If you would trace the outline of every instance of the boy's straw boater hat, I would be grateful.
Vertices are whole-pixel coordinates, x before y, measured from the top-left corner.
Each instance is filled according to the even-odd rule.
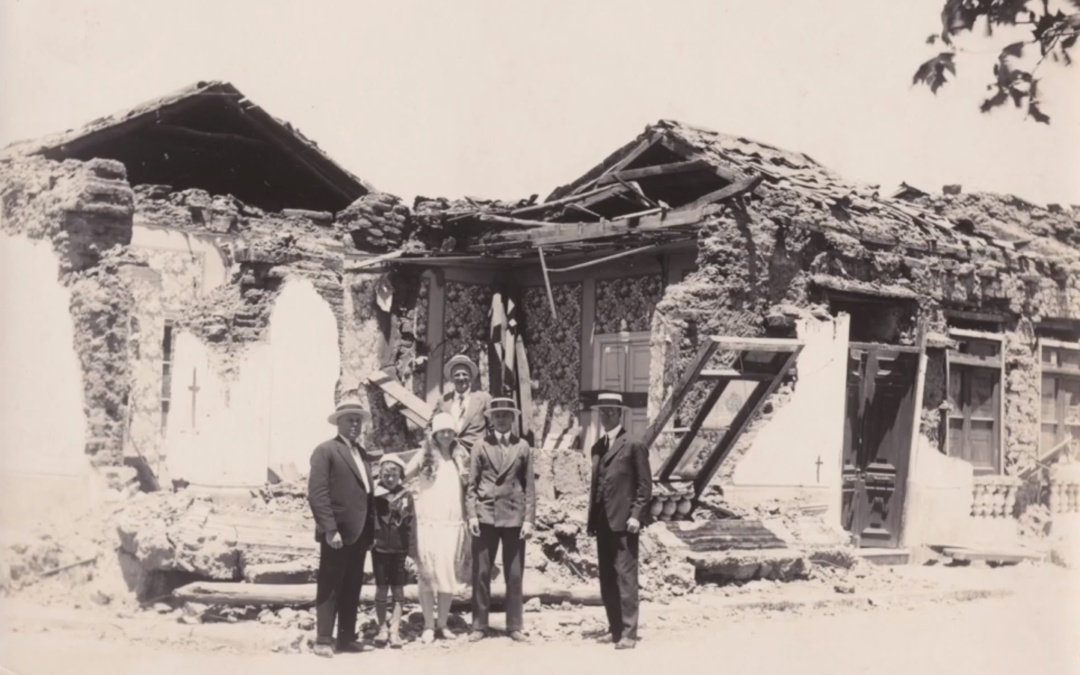
[[[622,394],[615,392],[603,392],[598,394],[596,401],[591,405],[591,409],[610,408],[626,409],[628,407],[624,404]]]
[[[459,354],[451,358],[444,366],[444,374],[447,379],[452,379],[452,373],[456,367],[463,366],[469,369],[471,377],[475,379],[478,375],[479,369],[476,363],[465,354]]]
[[[511,412],[515,414],[521,414],[518,409],[514,400],[510,398],[492,398],[489,402],[485,411],[485,415],[489,416],[493,413],[502,411]]]
[[[329,415],[328,420],[330,424],[336,425],[339,418],[344,415],[349,414],[357,414],[361,415],[365,424],[369,423],[371,419],[371,414],[359,400],[354,398],[349,398],[343,400],[337,404],[335,411]]]

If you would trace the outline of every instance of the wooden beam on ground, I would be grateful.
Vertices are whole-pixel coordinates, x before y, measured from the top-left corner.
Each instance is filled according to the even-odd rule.
[[[517,246],[545,246],[591,240],[636,232],[659,231],[672,228],[696,225],[704,220],[705,214],[702,209],[691,208],[651,215],[591,223],[540,223],[542,227],[533,226],[534,221],[520,221],[511,224],[529,223],[530,230],[491,233],[482,243],[472,246],[469,250],[480,251],[495,250]],[[482,215],[479,220],[487,222],[505,223],[506,218]]]
[[[606,185],[619,180],[628,181],[657,176],[671,175],[705,169],[711,169],[711,165],[707,161],[700,159],[691,160],[657,165],[641,168],[617,171],[605,174],[597,180],[597,185]]]
[[[308,607],[314,605],[316,594],[316,584],[278,584],[231,582],[207,582],[199,581],[181,587],[173,591],[172,596],[181,601],[212,605],[241,606]],[[593,606],[602,604],[598,586],[569,586],[564,584],[556,585],[532,582],[526,577],[523,591],[524,599],[539,598],[543,604],[560,604],[564,602]],[[419,601],[418,585],[412,584],[405,586],[405,602],[415,603]],[[375,589],[373,584],[364,584],[361,593],[361,601],[369,603],[374,602]],[[503,604],[505,597],[504,590],[499,583],[490,589],[493,602]],[[470,596],[461,593],[453,599],[459,606],[470,602]]]
[[[669,396],[643,434],[641,441],[646,447],[650,448],[668,421],[674,414],[690,392],[700,373],[719,346],[712,340],[707,340],[699,349],[693,360],[688,365],[675,384]]]
[[[692,205],[700,207],[727,199],[739,196],[753,192],[764,179],[763,175],[759,174],[748,178],[740,180],[722,188],[706,194],[694,201]]]

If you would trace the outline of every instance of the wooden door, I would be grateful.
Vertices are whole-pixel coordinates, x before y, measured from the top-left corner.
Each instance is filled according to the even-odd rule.
[[[842,484],[842,518],[845,529],[852,533],[857,546],[894,548],[899,545],[902,508],[910,454],[910,444],[915,411],[914,394],[919,354],[885,346],[874,345],[850,349],[849,360]]]
[[[613,334],[595,335],[593,384],[597,390],[621,392],[630,409],[624,417],[623,424],[629,433],[641,438],[648,425],[646,401],[649,388],[649,371],[651,352],[648,332],[637,332],[624,336]],[[587,449],[599,436],[599,422],[595,415],[590,414],[587,425],[586,444]],[[638,394],[641,396],[628,396],[628,394]]]

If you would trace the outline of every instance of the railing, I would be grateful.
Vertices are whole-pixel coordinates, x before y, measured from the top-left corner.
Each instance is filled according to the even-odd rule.
[[[1059,463],[1052,466],[1049,473],[1049,506],[1052,514],[1071,513],[1080,513],[1080,463]]]
[[[1012,518],[1018,490],[1022,482],[1019,478],[1012,476],[979,476],[974,478],[973,497],[971,515],[977,518]]]

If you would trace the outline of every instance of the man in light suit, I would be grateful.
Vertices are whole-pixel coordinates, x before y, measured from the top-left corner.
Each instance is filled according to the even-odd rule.
[[[458,441],[466,450],[470,450],[487,435],[488,426],[485,414],[487,405],[491,398],[489,394],[481,391],[473,391],[473,383],[477,380],[479,373],[478,366],[466,355],[460,354],[451,358],[444,367],[444,376],[454,384],[454,390],[440,398],[435,411],[449,413],[457,425]]]
[[[601,393],[592,408],[598,412],[603,433],[591,450],[592,470],[588,522],[588,533],[596,537],[601,594],[609,622],[609,634],[601,638],[601,642],[614,643],[616,649],[631,649],[636,646],[638,622],[639,592],[638,578],[639,556],[639,535],[644,513],[651,498],[651,473],[647,448],[623,429],[622,420],[625,409],[621,393]]]
[[[317,634],[315,653],[328,658],[334,656],[333,637],[335,618],[338,624],[337,651],[363,651],[356,629],[357,615],[366,555],[374,540],[373,508],[373,481],[369,454],[358,442],[363,425],[371,420],[370,414],[357,400],[344,400],[327,420],[338,428],[338,436],[319,445],[312,454],[307,497],[316,523],[316,539],[320,544],[316,597]]]
[[[519,412],[512,398],[492,398],[486,412],[493,430],[472,449],[468,482],[466,486],[466,517],[472,540],[473,571],[472,586],[473,625],[469,640],[476,641],[484,638],[487,630],[490,602],[491,572],[501,543],[503,550],[503,571],[506,587],[505,611],[507,635],[515,642],[525,642],[523,614],[523,580],[526,540],[530,538],[535,525],[536,500],[533,452],[529,444],[515,435],[513,429]]]

